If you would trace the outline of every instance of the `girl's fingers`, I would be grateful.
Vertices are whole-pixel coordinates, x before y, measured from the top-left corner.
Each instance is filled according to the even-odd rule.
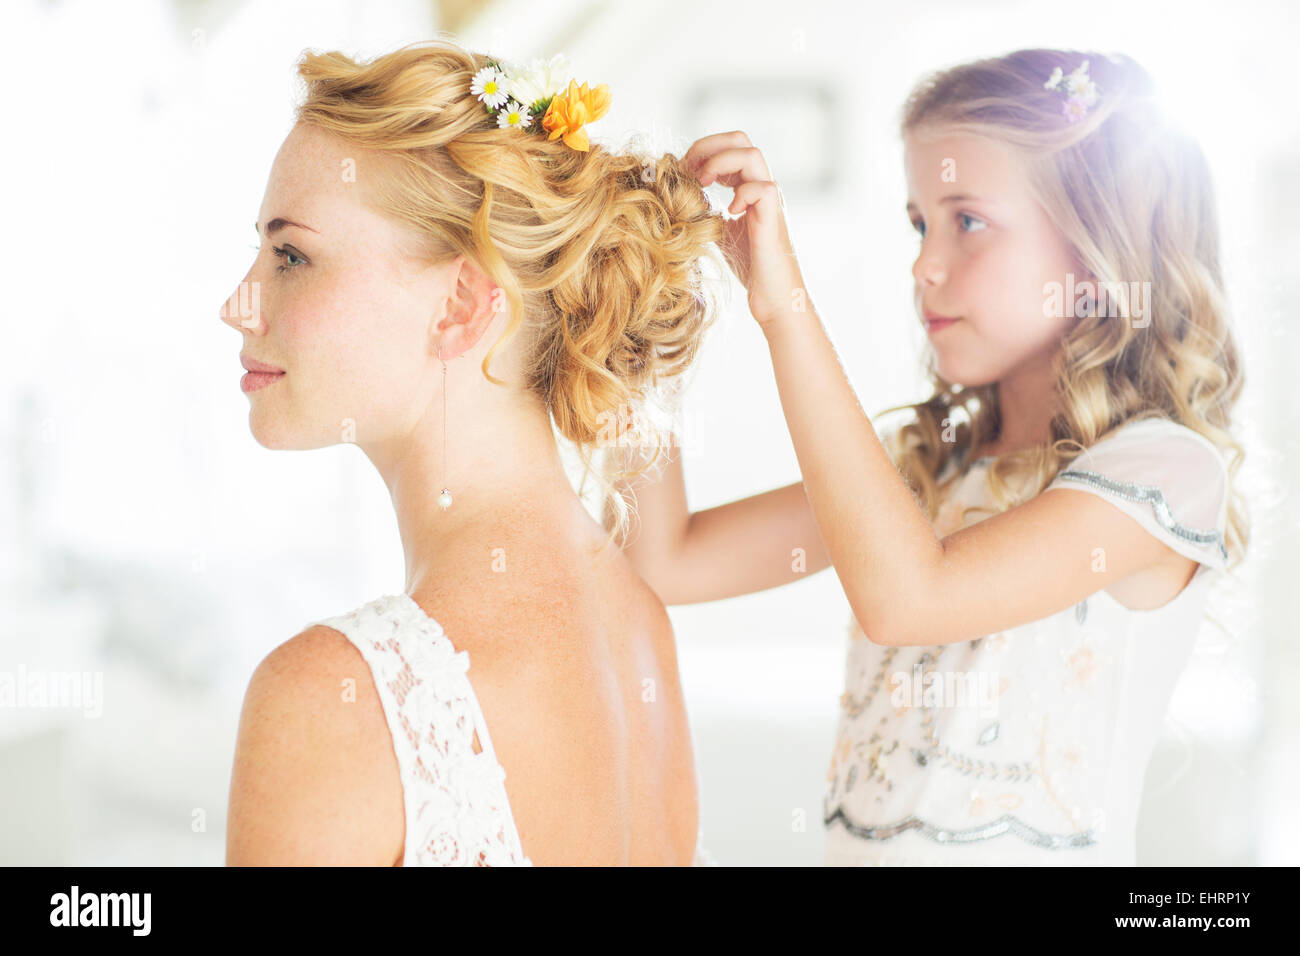
[[[744,182],[771,180],[770,172],[760,150],[752,146],[744,146],[723,149],[705,158],[703,158],[695,174],[702,186],[707,186],[720,181],[723,185],[735,187]]]
[[[763,155],[740,130],[702,138],[692,145],[684,160],[703,188],[717,182],[735,190],[728,211],[738,218],[727,223],[724,251],[728,264],[747,290],[750,310],[761,325],[774,319],[789,302],[794,290],[801,289],[803,284],[785,224],[783,196],[777,183],[773,181]]]
[[[740,146],[753,146],[748,137],[743,131],[736,131],[713,134],[701,138],[694,142],[683,157],[684,164],[690,169],[722,149]]]
[[[782,209],[782,197],[777,183],[770,181],[752,181],[742,183],[736,188],[732,203],[728,207],[730,214],[740,216],[743,212],[745,220],[750,220],[749,229],[751,238],[758,240],[762,249],[770,248],[768,244],[776,240]]]

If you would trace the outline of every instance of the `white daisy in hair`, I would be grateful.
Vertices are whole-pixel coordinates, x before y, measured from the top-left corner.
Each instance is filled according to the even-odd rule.
[[[528,112],[528,108],[516,100],[511,100],[506,107],[499,111],[497,115],[499,128],[527,128],[531,122],[531,117]]]
[[[494,66],[486,66],[477,72],[474,76],[471,83],[471,93],[481,100],[489,107],[495,109],[504,105],[510,97],[510,84],[505,74]]]
[[[549,98],[567,87],[572,71],[569,59],[563,54],[556,54],[548,60],[535,58],[524,64],[510,66],[511,84],[511,92],[514,97],[527,106]]]

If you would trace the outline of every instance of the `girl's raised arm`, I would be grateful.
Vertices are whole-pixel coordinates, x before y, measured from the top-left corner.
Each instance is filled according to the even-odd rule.
[[[830,560],[801,482],[694,513],[688,510],[680,446],[667,449],[655,469],[632,480],[616,482],[616,487],[633,509],[625,552],[637,570],[666,605],[697,603],[742,595],[786,584],[828,568]],[[637,449],[616,450],[627,464],[639,453]],[[605,514],[606,528],[614,527],[611,507]]]

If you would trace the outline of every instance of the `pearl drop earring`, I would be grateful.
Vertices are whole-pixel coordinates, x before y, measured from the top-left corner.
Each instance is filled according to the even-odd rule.
[[[443,377],[443,458],[444,480],[446,480],[447,463],[446,442],[446,430],[447,412],[446,389],[447,365],[441,357],[439,345],[438,354],[439,359],[442,364]],[[453,500],[448,488],[444,486],[438,498],[438,503],[443,510],[449,508]]]

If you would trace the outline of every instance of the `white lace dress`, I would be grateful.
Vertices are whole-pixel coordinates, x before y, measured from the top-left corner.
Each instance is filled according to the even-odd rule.
[[[851,622],[846,680],[824,805],[827,865],[1134,865],[1136,820],[1147,764],[1157,740],[1174,686],[1191,653],[1211,583],[1224,571],[1227,473],[1216,446],[1184,426],[1161,419],[1131,422],[1072,461],[1048,486],[1079,489],[1105,499],[1175,551],[1201,562],[1190,582],[1174,599],[1156,610],[1130,611],[1102,590],[1050,617],[970,641],[927,647],[883,647],[872,642]],[[939,534],[957,529],[960,504],[992,504],[984,474],[989,458],[973,461],[935,518]],[[972,512],[966,525],[990,516],[988,512]]]
[[[505,788],[505,770],[497,760],[485,720],[468,677],[469,652],[457,650],[440,625],[408,594],[384,595],[348,613],[311,622],[339,630],[357,647],[369,666],[387,721],[402,780],[405,818],[404,866],[472,866],[533,865],[522,847]],[[717,865],[697,840],[694,866]],[[478,754],[472,749],[475,731],[482,746]]]

